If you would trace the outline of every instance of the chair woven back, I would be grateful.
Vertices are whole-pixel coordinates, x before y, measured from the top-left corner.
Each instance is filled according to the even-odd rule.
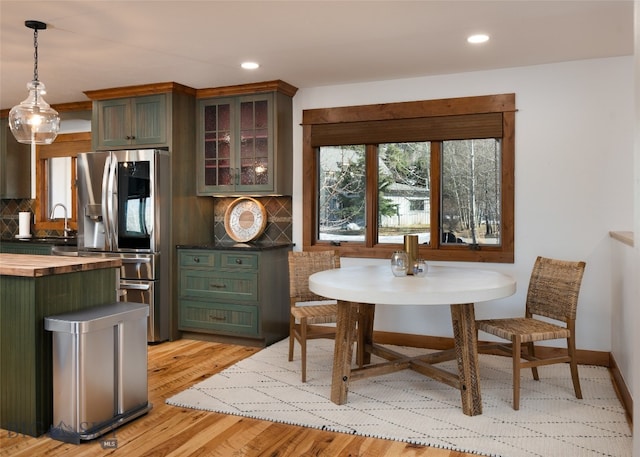
[[[544,316],[561,321],[575,320],[579,293],[586,263],[582,261],[567,261],[538,257],[533,268],[528,289],[526,305],[527,313]]]
[[[288,263],[289,267],[290,297],[295,298],[300,302],[311,301],[318,301],[327,300],[327,298],[315,294],[309,290],[309,276],[314,273],[330,269],[340,268],[340,258],[333,249],[329,251],[289,251]]]

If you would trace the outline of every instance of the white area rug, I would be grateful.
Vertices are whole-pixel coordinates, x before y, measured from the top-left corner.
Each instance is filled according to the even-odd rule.
[[[352,434],[389,439],[489,456],[520,457],[632,456],[632,436],[623,408],[615,395],[607,368],[580,365],[579,370],[584,400],[575,398],[567,364],[539,368],[541,381],[534,381],[529,370],[523,372],[520,411],[513,411],[510,359],[498,356],[480,355],[483,415],[471,417],[462,414],[460,394],[454,389],[409,370],[356,381],[350,385],[347,405],[337,406],[329,400],[333,349],[333,340],[315,340],[309,343],[307,384],[300,381],[299,345],[293,362],[287,362],[288,340],[283,340],[167,400],[168,404]],[[425,351],[411,348],[396,348],[409,355]],[[454,371],[455,361],[439,365]]]

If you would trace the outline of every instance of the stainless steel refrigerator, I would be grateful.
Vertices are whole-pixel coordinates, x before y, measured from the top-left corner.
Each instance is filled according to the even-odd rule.
[[[82,153],[77,156],[78,251],[81,256],[116,256],[122,259],[119,282],[121,301],[144,303],[149,306],[149,318],[147,330],[147,341],[158,342],[169,339],[170,297],[170,270],[169,266],[170,232],[170,156],[167,150],[143,149]]]

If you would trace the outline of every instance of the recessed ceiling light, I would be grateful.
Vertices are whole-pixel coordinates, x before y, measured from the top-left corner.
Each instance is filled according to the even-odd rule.
[[[240,66],[244,69],[251,70],[259,68],[259,64],[255,62],[243,62]]]
[[[484,43],[488,41],[489,40],[489,36],[485,34],[475,34],[477,35],[472,35],[467,38],[467,42],[474,44]]]

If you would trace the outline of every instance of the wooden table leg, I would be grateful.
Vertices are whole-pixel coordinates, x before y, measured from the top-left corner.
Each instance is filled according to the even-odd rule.
[[[474,303],[463,304],[451,305],[451,310],[455,348],[461,385],[462,407],[464,414],[471,416],[482,414],[482,403],[480,389],[478,360],[477,347],[477,337],[475,324]]]
[[[331,390],[331,401],[339,405],[346,403],[347,399],[348,388],[351,371],[351,366],[358,313],[359,304],[338,300],[338,309],[334,353]]]
[[[366,350],[367,347],[371,347],[373,343],[373,331],[375,311],[375,304],[361,303],[359,304],[358,327],[357,354],[356,360],[359,367],[370,364],[371,362],[371,352]]]

